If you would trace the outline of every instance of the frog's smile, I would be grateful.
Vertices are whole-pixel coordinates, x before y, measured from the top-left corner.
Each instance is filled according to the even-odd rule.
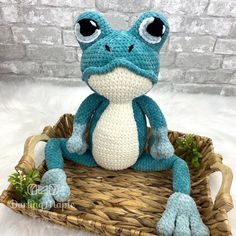
[[[138,75],[136,76],[141,76],[145,78],[147,78],[153,83],[155,83],[157,80],[157,73],[153,73],[155,72],[151,70],[146,70],[141,68],[129,61],[124,58],[118,58],[101,67],[92,66],[85,69],[83,73],[83,80],[88,81],[89,81],[89,78],[93,75],[103,75],[114,70],[115,68],[119,67],[126,68],[126,70],[134,73]]]

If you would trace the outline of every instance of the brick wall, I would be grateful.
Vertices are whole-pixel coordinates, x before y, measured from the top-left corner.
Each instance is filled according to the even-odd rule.
[[[73,20],[82,10],[100,10],[115,28],[126,29],[135,21],[140,12],[150,10],[160,11],[168,16],[171,27],[171,33],[169,39],[161,53],[161,72],[159,86],[165,89],[172,89],[185,92],[199,92],[228,95],[236,95],[236,0],[230,0],[108,0],[98,0],[94,1],[90,0],[0,0],[0,80],[19,80],[32,79],[68,82],[80,81],[80,56],[81,52],[75,39],[72,30]]]

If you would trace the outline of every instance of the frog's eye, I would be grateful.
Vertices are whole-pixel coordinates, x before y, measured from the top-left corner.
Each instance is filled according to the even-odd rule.
[[[96,21],[95,21],[91,19],[80,19],[75,25],[75,34],[78,41],[84,43],[90,43],[94,41],[94,40],[98,38],[98,37],[101,33],[101,31]]]
[[[162,36],[164,35],[166,28],[164,24],[159,18],[155,17],[148,17],[143,20],[139,27],[139,33],[144,40],[151,44],[155,44],[161,42]]]

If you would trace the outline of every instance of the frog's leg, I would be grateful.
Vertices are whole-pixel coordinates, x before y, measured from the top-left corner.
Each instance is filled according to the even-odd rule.
[[[75,115],[73,125],[73,130],[72,135],[69,140],[61,138],[58,139],[54,138],[50,139],[47,144],[45,150],[45,157],[48,170],[43,176],[40,184],[40,188],[47,189],[47,191],[43,191],[43,196],[41,199],[41,208],[51,208],[56,201],[61,202],[68,200],[70,193],[70,189],[66,181],[66,175],[63,170],[64,166],[64,162],[63,158],[73,161],[76,163],[88,166],[95,166],[97,165],[92,156],[90,150],[86,151],[88,146],[86,142],[84,137],[86,126],[90,120],[93,115],[96,115],[96,111],[101,104],[105,101],[107,102],[103,97],[95,93],[90,95],[82,102]]]
[[[63,158],[70,160],[78,164],[84,165],[85,166],[92,167],[97,166],[97,164],[94,159],[90,150],[88,150],[83,154],[72,153],[68,151],[66,144],[67,143],[67,139],[63,138],[50,138],[48,142],[45,149],[45,158],[48,170],[57,168],[62,169],[64,168],[64,162]]]
[[[190,192],[190,180],[189,171],[186,162],[180,158],[178,156],[174,155],[168,158],[159,159],[155,159],[148,153],[143,153],[132,167],[135,170],[147,172],[148,171],[160,171],[172,169],[173,171],[173,191],[176,192],[181,192],[187,194],[191,193]]]
[[[43,193],[42,199],[41,197],[40,202],[39,208],[40,207],[44,209],[49,209],[54,206],[55,200],[58,202],[64,202],[68,200],[70,195],[70,189],[66,181],[66,175],[63,170],[64,166],[64,159],[70,160],[78,164],[84,165],[90,167],[92,167],[97,165],[95,161],[92,156],[91,152],[88,150],[83,154],[80,155],[76,153],[70,153],[66,147],[67,139],[63,138],[50,138],[46,145],[45,152],[45,158],[48,170],[43,176],[39,188]],[[33,192],[32,195],[33,198]]]
[[[190,192],[190,177],[188,167],[185,161],[175,155],[168,158],[164,158],[154,159],[149,153],[145,153],[141,155],[137,161],[132,167],[134,170],[143,171],[161,171],[165,170],[172,169],[173,173],[173,189],[174,193],[170,197],[167,203],[167,207],[160,220],[157,224],[157,231],[161,234],[165,236],[175,235],[182,236],[205,236],[209,235],[208,229],[204,224],[199,213],[196,205],[193,199],[189,196]]]

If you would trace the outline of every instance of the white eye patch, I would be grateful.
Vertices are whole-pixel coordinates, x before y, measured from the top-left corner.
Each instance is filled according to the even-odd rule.
[[[100,34],[101,34],[101,30],[100,30],[98,25],[94,20],[88,19],[83,19],[79,21],[75,24],[75,30],[74,28],[76,38],[79,42],[86,43],[90,43],[97,39]]]
[[[139,28],[139,33],[142,38],[149,43],[152,44],[160,43],[164,34],[166,30],[166,28],[164,24],[159,18],[155,17],[149,17],[145,19],[144,19],[140,25]]]

